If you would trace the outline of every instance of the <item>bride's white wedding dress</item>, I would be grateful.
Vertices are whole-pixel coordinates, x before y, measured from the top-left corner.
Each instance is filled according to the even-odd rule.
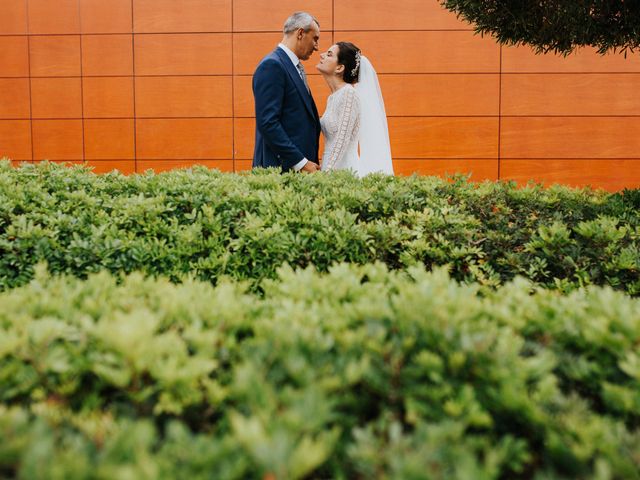
[[[347,84],[328,97],[326,109],[320,120],[322,130],[325,140],[325,145],[322,160],[322,171],[328,171],[346,169],[351,169],[356,173],[358,168],[358,137],[360,126],[360,99],[353,85]]]
[[[323,134],[325,138],[325,145],[321,167],[323,171],[350,169],[359,177],[378,172],[393,175],[393,169],[385,108],[376,72],[367,58],[362,55],[357,86],[346,84],[328,97],[326,110],[320,121]]]

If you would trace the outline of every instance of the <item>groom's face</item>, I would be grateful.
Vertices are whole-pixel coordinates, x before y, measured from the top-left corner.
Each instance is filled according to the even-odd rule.
[[[303,29],[299,29],[297,33],[297,56],[302,60],[308,60],[314,51],[318,51],[318,45],[320,33],[318,25],[313,21],[311,28],[306,33]]]

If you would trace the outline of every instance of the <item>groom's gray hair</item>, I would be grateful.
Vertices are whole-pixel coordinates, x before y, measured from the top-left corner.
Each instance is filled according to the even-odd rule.
[[[307,12],[299,11],[300,12],[295,12],[290,16],[287,19],[284,24],[283,31],[285,35],[287,35],[301,28],[306,32],[310,30],[314,22],[319,26],[320,25],[317,19],[313,16]]]

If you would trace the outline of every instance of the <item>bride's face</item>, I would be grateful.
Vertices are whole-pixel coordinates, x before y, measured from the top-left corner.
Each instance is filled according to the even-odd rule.
[[[337,45],[333,45],[324,53],[320,54],[320,62],[316,66],[317,70],[322,73],[331,75],[336,74],[342,72],[343,66],[338,64],[338,52],[339,48]]]

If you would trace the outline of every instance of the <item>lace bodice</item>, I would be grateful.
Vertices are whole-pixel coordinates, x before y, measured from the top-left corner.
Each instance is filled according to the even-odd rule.
[[[348,84],[329,96],[325,112],[320,121],[323,134],[325,138],[325,144],[322,162],[322,170],[326,171],[339,169],[356,168],[358,159],[357,147],[358,143],[358,135],[360,124],[360,100],[357,92],[352,85]]]

